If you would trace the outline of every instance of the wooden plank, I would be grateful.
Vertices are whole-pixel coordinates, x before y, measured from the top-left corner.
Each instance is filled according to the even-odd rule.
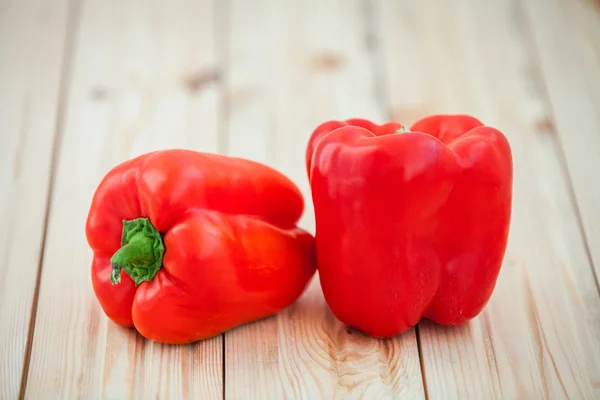
[[[314,233],[314,220],[304,162],[304,151],[309,135],[316,126],[327,119],[348,118],[359,116],[381,120],[383,114],[377,102],[375,91],[375,79],[365,38],[367,33],[361,1],[308,1],[300,2],[269,0],[254,2],[234,0],[230,6],[228,62],[226,76],[226,107],[229,111],[228,131],[229,153],[268,163],[288,175],[301,189],[306,199],[306,211],[300,225]],[[414,330],[390,340],[376,340],[349,329],[333,317],[324,300],[317,277],[302,297],[293,305],[276,316],[232,330],[226,334],[225,397],[229,399],[336,398],[423,398],[424,394]]]
[[[147,341],[132,330],[123,329],[107,320],[94,296],[90,280],[91,253],[84,235],[85,220],[94,190],[106,172],[121,161],[155,149],[178,147],[209,151],[217,150],[217,120],[220,92],[215,80],[217,64],[214,31],[214,1],[120,1],[90,0],[82,3],[81,20],[68,92],[67,110],[50,217],[26,397],[31,398],[193,398],[214,399],[222,397],[222,336],[187,346],[167,346]]]
[[[23,369],[27,362],[28,333],[37,284],[39,260],[42,253],[47,201],[51,171],[53,145],[57,120],[56,116],[59,100],[61,72],[65,55],[69,8],[69,1],[56,1],[51,5],[44,1],[31,0],[16,2],[0,0],[0,217],[3,223],[0,229],[0,383],[0,399],[16,399],[19,395]]]
[[[510,2],[480,2],[473,0],[459,0],[442,3],[429,0],[417,3],[384,1],[377,11],[378,35],[382,41],[389,100],[394,118],[409,123],[420,117],[434,113],[466,113],[475,115],[506,133],[513,149],[515,175],[512,226],[506,258],[492,299],[483,313],[471,323],[456,328],[444,328],[431,323],[422,323],[420,333],[428,394],[430,398],[600,398],[600,335],[600,299],[569,194],[567,177],[561,167],[557,142],[547,126],[552,116],[535,70],[539,67],[526,44],[524,20]],[[557,35],[565,33],[542,16],[536,17]],[[593,147],[580,154],[582,158],[593,157]],[[572,109],[583,103],[572,97]]]
[[[600,2],[591,0],[543,1],[526,1],[524,6],[530,26],[529,31],[532,38],[532,50],[539,60],[539,72],[544,79],[544,85],[547,91],[554,118],[548,120],[549,128],[558,135],[565,158],[585,234],[590,245],[589,251],[595,268],[596,280],[600,284],[600,184],[600,134],[600,78]]]

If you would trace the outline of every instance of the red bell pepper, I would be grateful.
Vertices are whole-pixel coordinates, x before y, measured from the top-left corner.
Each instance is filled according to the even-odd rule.
[[[86,237],[94,253],[91,272],[94,291],[106,315],[119,325],[134,326],[144,336],[155,341],[175,344],[192,342],[216,335],[238,325],[271,315],[290,305],[299,297],[316,269],[314,237],[295,226],[304,208],[303,198],[297,187],[283,175],[264,165],[243,159],[183,150],[166,150],[147,154],[119,164],[106,175],[96,190],[86,224]]]
[[[330,121],[319,126],[313,133],[307,146],[306,161],[315,211],[318,270],[325,299],[335,315],[343,322],[375,337],[390,337],[406,331],[425,317],[444,325],[460,324],[477,316],[487,303],[494,289],[506,249],[511,213],[513,168],[510,145],[502,133],[470,116],[458,115],[436,115],[419,120],[407,130],[401,124],[392,122],[380,126],[366,120]]]

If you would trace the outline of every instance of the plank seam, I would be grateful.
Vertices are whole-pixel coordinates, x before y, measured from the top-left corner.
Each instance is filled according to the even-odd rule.
[[[229,59],[230,44],[229,35],[229,17],[230,4],[229,0],[225,0],[219,1],[215,0],[213,3],[214,20],[218,22],[214,26],[213,31],[219,75],[220,78],[217,83],[219,98],[219,104],[217,124],[217,151],[222,154],[227,154],[229,147],[229,140],[228,133],[229,129],[228,122],[231,113],[227,93],[227,67]],[[227,332],[221,333],[221,356],[222,398],[226,400],[226,338]]]
[[[50,172],[48,184],[47,199],[45,207],[40,254],[38,260],[36,280],[29,321],[28,332],[23,364],[19,394],[19,399],[24,399],[27,385],[29,368],[35,328],[43,263],[45,253],[50,211],[52,204],[58,159],[62,140],[63,126],[65,118],[67,100],[73,61],[74,47],[79,25],[81,4],[79,0],[70,0],[68,7],[67,26],[64,41],[64,53],[59,82],[59,88],[58,101],[50,161]]]
[[[226,397],[226,384],[225,386],[226,372],[225,366],[226,360],[226,339],[225,337],[226,333],[221,334],[222,348],[221,361],[222,369],[222,398],[225,399]]]
[[[421,338],[420,331],[420,327],[418,323],[415,327],[415,333],[417,344],[419,356],[419,361],[424,392],[425,400],[429,400],[429,398],[427,382],[423,355]]]
[[[547,129],[553,134],[550,139],[557,154],[558,163],[560,169],[565,176],[569,201],[574,211],[576,218],[578,230],[581,235],[587,260],[592,271],[595,281],[597,290],[600,296],[600,279],[597,274],[589,243],[577,197],[571,174],[568,167],[566,153],[562,141],[555,125],[553,123]],[[555,108],[549,90],[544,70],[541,66],[541,58],[539,46],[538,46],[533,32],[532,23],[529,12],[525,10],[522,4],[516,1],[515,6],[522,19],[528,21],[524,24],[521,34],[531,57],[533,62],[533,67],[538,73],[539,78],[540,94],[549,110],[553,122],[555,121]]]

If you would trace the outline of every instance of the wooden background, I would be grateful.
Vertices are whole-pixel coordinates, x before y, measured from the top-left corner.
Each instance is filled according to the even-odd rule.
[[[396,399],[600,399],[600,89],[600,2],[589,0],[397,0],[289,0],[0,0],[0,398],[5,399],[177,399]],[[362,117],[382,122],[392,118],[408,124],[429,113],[469,113],[506,133],[513,148],[515,173],[513,219],[507,254],[495,292],[484,312],[469,324],[449,329],[426,322],[389,341],[369,338],[340,324],[327,308],[316,279],[298,302],[274,317],[243,326],[213,339],[186,346],[159,345],[108,321],[94,297],[90,280],[91,253],[84,237],[84,225],[92,194],[103,175],[118,162],[151,150],[178,147],[242,156],[270,164],[292,178],[302,189],[308,204],[301,225],[314,233],[314,220],[303,160],[305,143],[312,129],[325,120]]]

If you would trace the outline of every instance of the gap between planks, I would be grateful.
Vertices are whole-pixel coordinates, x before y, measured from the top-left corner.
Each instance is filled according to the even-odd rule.
[[[225,93],[225,84],[226,80],[224,74],[227,69],[229,48],[229,38],[227,34],[229,30],[228,20],[228,13],[230,9],[229,0],[222,0],[215,3],[214,10],[214,19],[218,22],[214,24],[214,36],[217,62],[219,71],[218,90],[221,94],[219,101],[217,124],[217,149],[219,153],[225,154],[229,146],[228,123],[228,119],[230,114],[229,103],[223,94]],[[227,332],[221,334],[221,359],[222,399],[226,400],[226,338]]]
[[[50,210],[51,210],[58,157],[59,157],[69,89],[72,78],[71,73],[73,69],[73,55],[81,14],[81,0],[70,0],[68,7],[67,27],[64,40],[65,46],[65,51],[61,68],[57,108],[56,112],[57,116],[55,123],[51,155],[48,188],[44,216],[40,253],[37,268],[36,280],[29,322],[19,394],[19,399],[24,399],[27,385],[32,346],[35,329],[42,269],[46,246]]]

